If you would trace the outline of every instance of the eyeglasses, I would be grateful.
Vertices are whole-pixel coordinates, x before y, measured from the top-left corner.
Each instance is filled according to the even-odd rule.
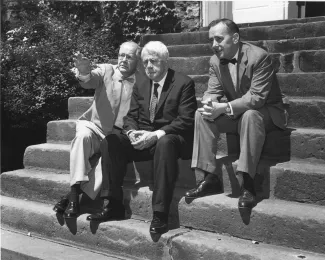
[[[144,66],[148,66],[149,62],[153,65],[156,65],[162,60],[158,59],[146,59],[148,60],[143,60],[143,64]]]
[[[135,58],[136,57],[123,53],[119,53],[118,56],[118,58],[123,59],[125,58],[127,61],[134,60]]]

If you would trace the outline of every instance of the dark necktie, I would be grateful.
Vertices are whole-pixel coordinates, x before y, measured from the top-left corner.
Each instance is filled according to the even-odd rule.
[[[154,121],[156,106],[157,108],[158,98],[158,93],[157,88],[158,90],[159,85],[158,83],[154,83],[154,88],[153,95],[151,99],[150,108],[150,121],[152,122]]]
[[[227,65],[227,64],[231,63],[235,65],[237,63],[237,59],[235,58],[234,58],[230,60],[226,59],[220,59],[220,63],[223,65]]]

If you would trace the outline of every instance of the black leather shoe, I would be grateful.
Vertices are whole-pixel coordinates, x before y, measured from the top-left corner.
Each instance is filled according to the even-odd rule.
[[[243,188],[241,193],[241,197],[240,195],[238,203],[238,208],[247,208],[252,209],[257,203],[256,204],[256,199],[254,195],[250,192],[247,190]]]
[[[54,207],[53,208],[54,211],[61,214],[65,211],[69,203],[69,198],[67,197],[62,197],[60,201],[56,203]]]
[[[153,219],[151,223],[149,231],[153,234],[162,234],[167,232],[168,230],[168,215],[162,212],[154,212],[153,217]]]
[[[99,213],[89,215],[86,219],[89,221],[96,221],[101,222],[115,220],[121,220],[125,219],[125,208],[123,204],[122,205],[113,207],[109,205],[103,209],[103,211]]]
[[[198,185],[198,187],[190,190],[185,193],[185,197],[193,199],[202,197],[215,194],[222,192],[222,189],[220,184],[218,183],[211,183],[205,180]]]
[[[69,202],[69,203],[64,213],[64,218],[77,218],[77,217],[79,214],[80,213],[79,202]]]

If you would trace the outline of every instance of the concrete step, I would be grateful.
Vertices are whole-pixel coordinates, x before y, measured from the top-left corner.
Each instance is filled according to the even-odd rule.
[[[325,160],[325,130],[319,129],[298,128],[296,129],[289,129],[285,131],[276,131],[268,134],[263,148],[262,157],[285,160],[289,160],[292,158],[303,158],[301,159],[312,158]],[[69,152],[70,148],[69,143],[43,143],[45,144],[33,145],[26,148],[24,158],[24,166],[27,167],[51,168],[61,170],[69,170]],[[219,152],[223,154],[238,154],[239,147],[238,146],[239,141],[237,135],[229,135],[221,134],[219,142],[220,148]],[[281,148],[279,152],[279,147]]]
[[[325,98],[294,98],[292,97],[288,99],[290,100],[289,113],[290,116],[289,121],[289,127],[305,127],[318,128],[325,129]],[[70,119],[66,120],[62,120],[52,121],[48,122],[47,127],[47,142],[53,143],[56,142],[64,142],[71,141],[75,136],[75,119]],[[198,104],[201,106],[201,103]]]
[[[284,200],[325,206],[325,163],[317,160],[306,160],[292,160],[287,162],[279,163],[265,160],[261,160],[257,170],[258,172],[255,183],[257,194],[259,198],[279,199]],[[42,202],[46,202],[55,203],[62,195],[67,194],[70,189],[68,172],[65,174],[59,174],[55,169],[49,170],[50,169],[28,168],[2,173],[1,178],[1,195]],[[239,190],[238,183],[234,174],[237,162],[233,158],[225,157],[219,159],[223,165],[222,170],[222,176],[225,193],[234,196],[239,196]],[[151,188],[152,182],[150,175],[150,166],[146,169],[142,168],[140,183],[136,183],[136,179],[132,171],[128,171],[125,183],[125,194],[129,204],[133,196],[128,193],[147,185]],[[174,200],[177,201],[184,195],[185,190],[195,187],[195,173],[189,169],[190,165],[186,167],[181,168],[179,179],[176,185],[177,189]],[[146,162],[141,165],[145,166]]]
[[[321,129],[299,128],[294,129],[290,128],[284,131],[273,131],[267,135],[264,144],[261,158],[279,161],[288,161],[295,158],[298,159],[316,159],[325,160],[325,130]],[[232,134],[225,135],[220,135],[219,144],[220,148],[219,153],[224,154],[235,155],[239,155],[239,136]]]
[[[29,146],[25,149],[24,159],[24,167],[35,167],[44,168],[55,169],[62,172],[69,170],[69,165],[70,143],[45,143],[41,144]]]
[[[325,58],[325,50],[312,50],[308,51],[296,51],[292,53],[284,54],[272,54],[270,55],[273,61],[275,70],[278,72],[283,73],[320,72],[325,72],[325,63],[323,62]],[[198,57],[171,57],[169,60],[169,66],[173,69],[185,74],[186,75],[201,75],[208,74],[209,66],[209,61],[212,56],[202,56]]]
[[[325,16],[320,16],[316,17],[298,18],[282,20],[264,21],[260,22],[246,23],[238,24],[239,28],[249,27],[264,26],[278,25],[293,24],[297,24],[308,23],[312,22],[325,21]],[[204,30],[208,31],[208,27],[201,27],[200,30]]]
[[[50,240],[46,238],[36,235],[38,234],[28,235],[28,233],[23,233],[18,230],[10,229],[1,229],[2,244],[1,247],[1,259],[6,260],[12,259],[13,260],[38,260],[42,259],[47,260],[60,260],[64,259],[73,260],[85,259],[112,260],[128,260],[121,256],[114,257],[102,252],[96,252],[93,250],[87,250],[87,245],[86,244],[80,247],[70,243],[65,243],[61,241]]]
[[[249,225],[244,225],[237,208],[237,199],[233,199],[223,195],[215,195],[194,201],[187,205],[182,199],[179,206],[181,224],[187,227],[193,226],[195,229],[180,228],[172,230],[160,237],[149,236],[149,222],[133,219],[96,224],[85,221],[86,215],[82,215],[76,220],[65,222],[60,215],[55,215],[50,205],[2,196],[2,225],[50,238],[81,244],[87,244],[88,248],[100,249],[124,255],[149,259],[167,259],[172,256],[172,259],[197,259],[198,254],[202,255],[210,247],[209,254],[203,259],[215,259],[216,255],[224,254],[225,259],[241,259],[250,255],[252,259],[296,259],[300,254],[308,259],[316,259],[325,256],[299,251],[304,250],[320,253],[324,253],[323,237],[324,233],[324,208],[285,202],[273,201],[263,201],[254,208]],[[193,247],[191,251],[184,250],[190,246],[198,242],[200,247]],[[275,250],[272,255],[270,251],[265,251],[268,246]],[[232,234],[238,239],[217,233]],[[194,230],[196,229],[212,231],[212,233]],[[258,241],[258,249],[255,243],[246,240]],[[271,243],[278,246],[265,245],[264,243]],[[210,250],[214,250],[219,254],[214,255]],[[286,246],[294,249],[285,249],[281,246]],[[256,254],[256,248],[261,254]],[[286,250],[287,254],[283,254]]]
[[[284,94],[289,96],[314,97],[325,97],[325,72],[321,72],[317,73],[277,73],[277,77],[279,81],[280,86]],[[69,119],[76,119],[82,115],[90,106],[93,100],[93,97],[70,97],[68,103]],[[209,76],[205,74],[203,75],[189,75],[195,81],[196,93],[197,97],[201,97],[206,90]]]
[[[314,73],[276,73],[279,83],[280,87],[284,94],[288,96],[313,97],[325,97],[325,72],[316,72]],[[202,97],[207,88],[208,84],[209,76],[207,75],[189,75],[195,81],[196,94],[198,97]]]
[[[279,40],[288,39],[303,38],[320,37],[325,36],[325,21],[316,21],[318,22],[299,23],[291,24],[273,25],[271,26],[267,25],[250,27],[246,27],[240,28],[240,33],[242,40],[250,41],[271,40]],[[141,46],[150,41],[162,41],[166,45],[202,44],[209,42],[208,37],[208,31],[198,31],[200,32],[182,33],[159,34],[157,35],[144,35],[141,40]]]
[[[311,50],[320,50],[325,48],[325,37],[303,38],[296,39],[274,40],[269,40],[251,41],[249,42],[267,50],[270,53],[291,53],[296,51]],[[211,48],[209,42],[204,44],[194,44],[174,45],[168,46],[169,54],[170,57],[185,57],[208,56],[212,56],[213,52]]]

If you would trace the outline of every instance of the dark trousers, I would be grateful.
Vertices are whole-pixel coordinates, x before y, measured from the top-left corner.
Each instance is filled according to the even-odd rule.
[[[106,137],[108,145],[108,152],[101,155],[106,157],[101,160],[106,163],[106,167],[103,167],[103,178],[101,194],[101,198],[113,198],[117,200],[123,200],[123,181],[126,173],[127,163],[134,161],[140,161],[153,160],[154,187],[153,191],[152,202],[153,211],[158,211],[168,213],[170,204],[172,200],[175,184],[178,174],[178,160],[181,156],[182,151],[187,150],[189,154],[193,151],[187,147],[192,147],[192,144],[189,146],[182,136],[171,134],[161,137],[154,146],[143,150],[137,150],[133,148],[128,137],[123,134],[111,134]]]

